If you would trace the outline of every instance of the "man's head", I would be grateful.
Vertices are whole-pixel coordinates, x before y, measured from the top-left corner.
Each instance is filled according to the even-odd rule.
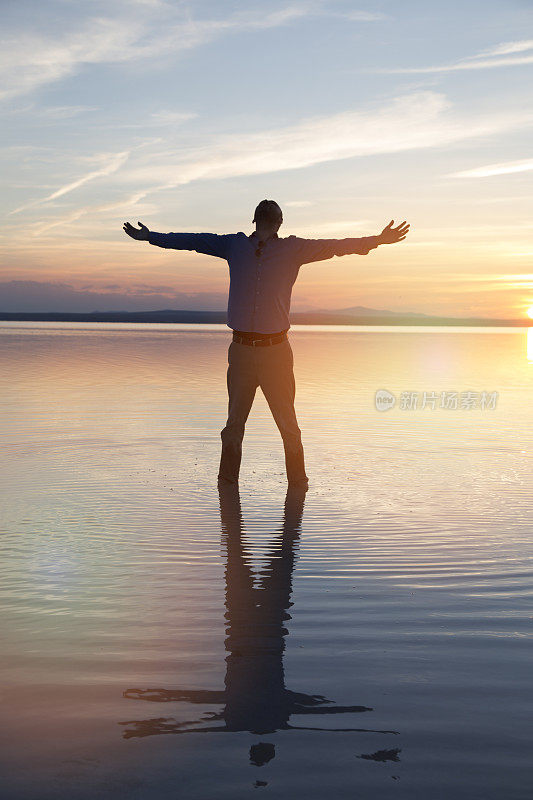
[[[283,216],[280,206],[274,201],[265,199],[258,204],[255,210],[253,222],[256,223],[256,228],[261,228],[262,230],[269,229],[276,233],[283,221]]]

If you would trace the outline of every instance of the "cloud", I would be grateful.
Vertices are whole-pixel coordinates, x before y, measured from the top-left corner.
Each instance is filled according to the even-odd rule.
[[[2,114],[14,117],[26,114],[31,115],[32,120],[38,120],[39,124],[42,124],[48,120],[52,123],[74,117],[84,113],[98,111],[99,107],[95,106],[73,105],[39,107],[34,103],[30,103],[26,105],[8,109],[3,109]]]
[[[123,200],[107,204],[85,206],[77,209],[64,217],[51,221],[47,221],[39,223],[30,230],[31,236],[38,236],[51,229],[57,227],[63,227],[79,219],[89,213],[93,215],[99,213],[113,211],[119,209],[124,213],[131,211],[137,204],[141,200],[145,198],[149,192],[148,190],[142,190],[132,194]]]
[[[121,61],[131,58],[142,33],[141,25],[137,22],[98,18],[88,21],[82,29],[64,35],[60,38],[46,37],[42,34],[24,31],[19,32],[15,35],[2,37],[0,53],[0,71],[4,77],[0,90],[0,100],[27,93],[39,87],[59,80],[73,74],[82,64]]]
[[[298,3],[270,13],[257,15],[255,12],[249,11],[241,12],[231,18],[225,23],[225,27],[229,28],[242,27],[253,29],[269,28],[278,26],[299,18],[306,16],[312,8],[314,4],[304,3]]]
[[[99,177],[107,176],[118,170],[127,160],[131,151],[125,151],[113,155],[109,158],[108,163],[99,169],[91,172],[60,188],[42,199],[36,200],[15,209],[8,214],[8,216],[29,208],[51,201],[60,197]]]
[[[508,55],[533,50],[533,40],[521,40],[523,41],[506,42],[484,51],[473,56],[469,56],[456,62],[449,64],[433,66],[401,68],[388,68],[364,70],[375,73],[398,74],[427,73],[437,73],[468,70],[487,69],[505,66],[518,66],[533,63],[533,54],[517,57],[499,58],[495,56]]]
[[[109,284],[101,290],[91,291],[80,289],[67,283],[26,280],[0,282],[1,312],[54,312],[131,311],[147,311],[160,309],[225,310],[227,303],[227,294],[222,292],[199,292],[191,293],[181,292],[170,286],[154,286],[140,285],[132,288],[116,285],[119,291],[107,291]]]
[[[338,220],[312,224],[313,235],[326,238],[334,238],[336,237],[343,238],[349,235],[356,235],[356,231],[362,231],[370,224],[370,220],[366,219],[358,220]],[[309,232],[309,225],[301,227],[291,226],[291,233],[295,235],[307,236]]]
[[[181,112],[173,110],[160,110],[160,111],[152,113],[148,122],[153,121],[154,124],[161,125],[178,125],[182,123],[198,117],[198,114],[194,112]]]
[[[148,139],[136,145],[129,150],[113,154],[105,153],[99,153],[89,156],[81,157],[83,161],[90,163],[108,162],[101,167],[61,187],[43,198],[32,201],[9,212],[8,216],[16,214],[24,210],[50,202],[72,191],[97,178],[106,177],[117,171],[125,164],[132,152],[154,144],[158,144],[162,141],[160,137]],[[69,215],[69,221],[73,221],[81,216],[85,212],[78,210]],[[148,192],[135,192],[135,203],[144,197]],[[116,204],[106,204],[100,208],[107,211],[114,208]]]
[[[504,55],[512,53],[521,52],[529,50],[533,50],[533,39],[525,40],[506,42],[484,51],[477,55],[468,57],[471,58],[476,58],[483,56]]]
[[[153,193],[183,186],[198,180],[215,180],[303,168],[330,161],[387,153],[399,153],[411,150],[446,146],[472,138],[489,136],[533,124],[533,111],[491,113],[484,116],[455,111],[445,95],[431,91],[420,91],[395,98],[387,104],[376,103],[368,110],[348,111],[328,116],[312,117],[294,125],[253,133],[224,135],[198,147],[166,149],[162,154],[146,153],[143,158],[138,157],[129,169],[117,175],[114,188],[119,184],[134,186],[136,201],[130,193],[127,200],[99,206],[86,206],[61,219],[41,222],[32,234],[39,235],[51,227],[68,223],[87,213],[117,209],[124,213],[126,207]]]
[[[490,176],[513,173],[527,171],[533,169],[533,159],[526,159],[512,162],[506,162],[487,165],[471,169],[448,174],[448,177],[471,178],[486,177]]]
[[[337,16],[350,21],[372,22],[373,21],[382,21],[389,18],[388,15],[381,12],[370,12],[362,10],[355,10],[353,11],[336,13],[332,12],[327,13],[328,16]]]
[[[476,137],[488,136],[533,123],[533,111],[522,111],[511,114],[504,112],[482,115],[456,113],[445,95],[431,91],[420,91],[395,98],[387,104],[375,104],[368,110],[348,111],[321,117],[312,117],[294,125],[255,133],[225,135],[201,147],[183,152],[167,152],[161,160],[152,155],[145,165],[133,166],[127,173],[128,180],[151,185],[150,191],[181,186],[196,180],[209,180],[302,168],[329,161],[442,146]]]
[[[306,15],[313,4],[300,3],[267,13],[256,13],[246,10],[221,19],[195,20],[181,7],[147,4],[146,11],[155,9],[156,17],[151,19],[140,11],[133,17],[128,14],[115,18],[107,17],[95,17],[82,21],[76,30],[56,37],[24,30],[3,36],[0,42],[0,72],[3,76],[3,82],[0,86],[0,100],[22,95],[72,75],[85,64],[121,63],[154,57],[159,59],[164,55],[175,55],[207,43],[228,32],[266,29],[281,26]],[[157,13],[161,8],[167,13],[164,19]]]
[[[493,281],[494,280],[509,281],[526,282],[528,283],[533,282],[533,273],[521,273],[517,274],[504,274],[497,276],[492,276]]]

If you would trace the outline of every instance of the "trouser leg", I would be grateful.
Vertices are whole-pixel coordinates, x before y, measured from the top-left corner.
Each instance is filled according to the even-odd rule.
[[[279,344],[269,347],[261,348],[258,363],[258,371],[259,383],[267,401],[282,438],[284,447],[286,471],[289,482],[307,481],[304,460],[304,454],[301,439],[301,432],[297,422],[294,405],[295,393],[295,382],[293,370],[293,354],[290,344],[287,340]]]
[[[226,425],[221,432],[222,447],[219,471],[218,477],[234,483],[238,482],[242,451],[242,441],[244,434],[245,426],[254,398],[258,383],[252,352],[249,346],[232,342],[229,347],[228,352],[227,387],[228,391],[228,416]]]

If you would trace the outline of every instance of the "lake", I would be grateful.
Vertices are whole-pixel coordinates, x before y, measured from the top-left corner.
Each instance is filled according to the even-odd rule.
[[[93,800],[97,798],[233,800],[259,792],[273,798],[524,800],[533,796],[531,741],[533,594],[531,458],[533,329],[399,328],[294,326],[289,335],[295,358],[296,404],[310,482],[309,492],[287,492],[281,438],[259,389],[246,429],[239,490],[217,490],[220,431],[225,424],[228,329],[222,325],[158,325],[0,322],[2,474],[1,602],[2,654],[2,800]],[[386,398],[386,411],[376,408],[376,392]]]

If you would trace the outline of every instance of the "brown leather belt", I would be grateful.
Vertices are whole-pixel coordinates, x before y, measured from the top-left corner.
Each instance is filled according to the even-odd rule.
[[[286,331],[269,335],[249,333],[247,332],[234,331],[233,336],[233,341],[238,343],[256,347],[259,346],[268,346],[280,343],[288,338]]]

